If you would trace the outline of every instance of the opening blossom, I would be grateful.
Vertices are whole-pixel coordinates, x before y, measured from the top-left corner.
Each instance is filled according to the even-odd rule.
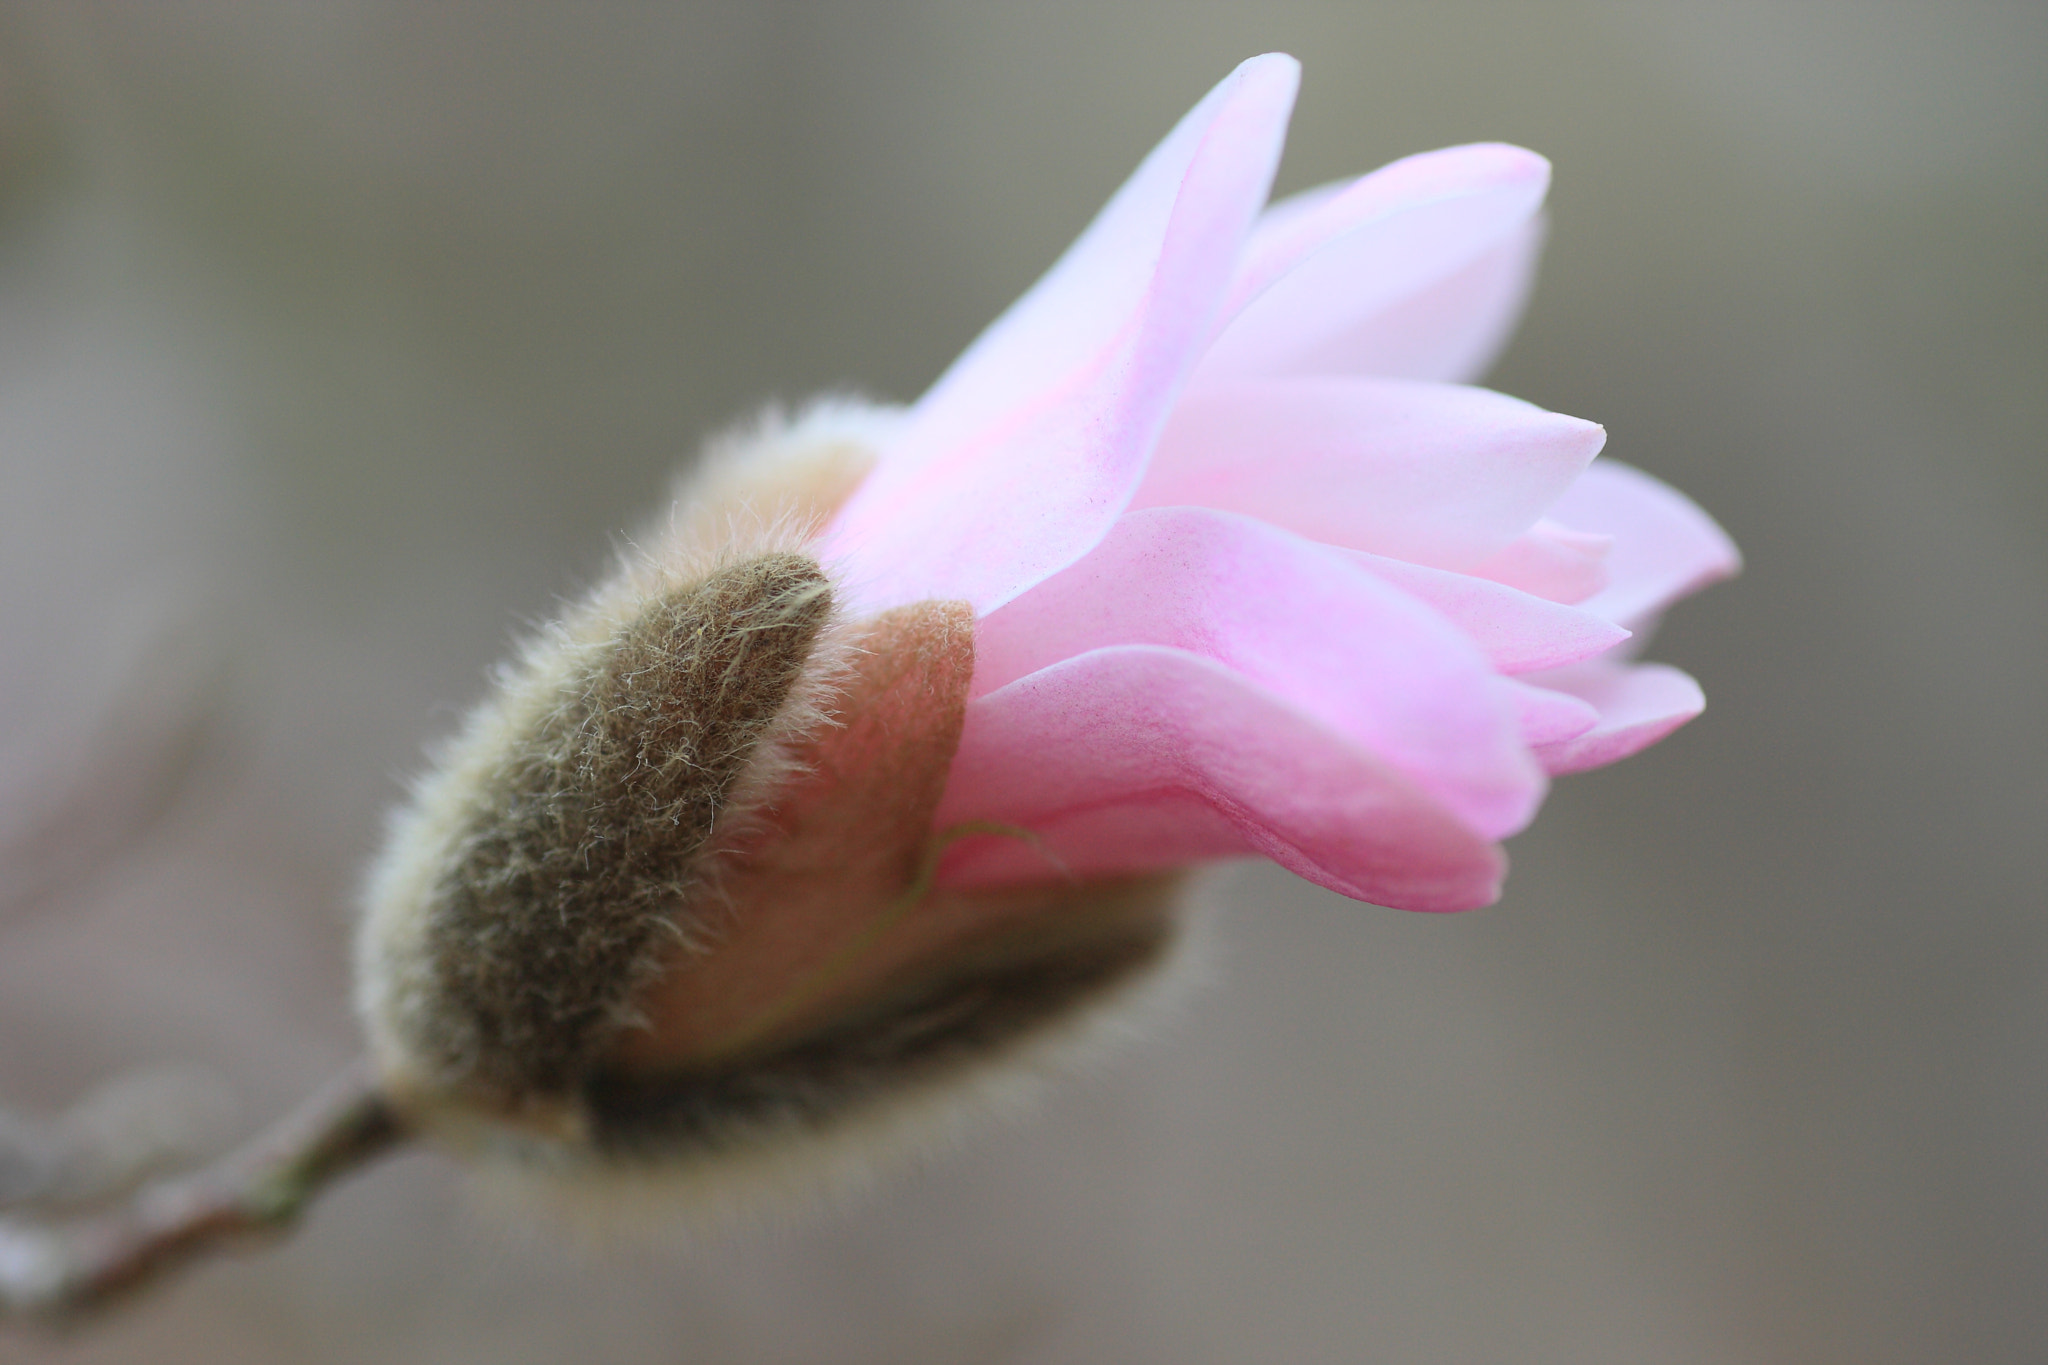
[[[1520,148],[1479,144],[1412,157],[1354,181],[1266,205],[1298,77],[1289,57],[1247,61],[1179,123],[1057,264],[907,410],[833,401],[716,446],[674,512],[585,603],[534,642],[422,783],[370,882],[359,991],[384,1089],[411,1120],[464,1144],[558,1163],[755,1150],[767,1139],[807,1139],[960,1091],[1138,978],[1169,941],[1176,870],[1215,858],[1261,855],[1348,897],[1419,911],[1460,911],[1495,899],[1505,866],[1497,844],[1529,823],[1552,776],[1619,760],[1698,714],[1703,698],[1684,673],[1631,659],[1630,642],[1670,601],[1736,569],[1730,541],[1684,496],[1598,454],[1601,428],[1472,386],[1518,314],[1537,249],[1547,163]]]
[[[1245,63],[1184,118],[1051,270],[908,409],[833,400],[714,443],[661,522],[584,599],[529,640],[399,811],[366,886],[356,985],[371,1056],[244,1149],[74,1225],[0,1219],[0,1316],[68,1317],[101,1307],[206,1251],[287,1228],[320,1187],[419,1135],[431,1136],[534,1188],[602,1196],[605,1214],[690,1211],[861,1174],[877,1151],[920,1141],[1110,1032],[1170,981],[1181,870],[1215,858],[1261,855],[1345,896],[1413,910],[1460,911],[1495,899],[1505,865],[1496,844],[1531,820],[1551,776],[1608,763],[1656,741],[1702,709],[1693,680],[1630,652],[1666,604],[1738,567],[1735,548],[1675,490],[1598,455],[1601,428],[1472,386],[1519,312],[1536,251],[1547,163],[1512,146],[1455,147],[1267,206],[1298,67],[1269,55]]]

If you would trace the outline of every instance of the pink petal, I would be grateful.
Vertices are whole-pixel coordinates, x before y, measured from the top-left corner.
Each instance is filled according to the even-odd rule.
[[[1576,531],[1544,517],[1505,548],[1470,570],[1473,574],[1555,602],[1578,605],[1608,585],[1606,558],[1612,548],[1613,536]]]
[[[1625,665],[1597,660],[1526,680],[1583,701],[1599,712],[1598,724],[1576,737],[1539,746],[1534,753],[1553,776],[1576,772],[1615,762],[1653,744],[1702,712],[1705,702],[1697,682],[1679,670],[1661,664]]]
[[[838,516],[825,541],[861,611],[930,598],[966,600],[985,613],[1086,552],[1122,510],[1142,473],[1163,419],[1206,338],[1255,214],[1266,197],[1298,80],[1298,65],[1289,57],[1270,55],[1244,63],[1180,122],[1044,278],[986,331],[917,404],[882,464]]]
[[[1515,709],[1522,741],[1532,747],[1555,744],[1584,735],[1598,723],[1601,714],[1593,705],[1577,697],[1503,676],[1497,680],[1497,685]]]
[[[1613,547],[1607,556],[1608,586],[1579,606],[1631,627],[1645,622],[1671,602],[1740,570],[1740,554],[1730,539],[1711,518],[1677,490],[1632,467],[1605,460],[1598,462],[1552,506],[1552,516],[1576,529],[1613,536]]]
[[[1511,232],[1506,238],[1442,280],[1405,299],[1374,312],[1300,365],[1300,369],[1468,383],[1487,373],[1506,346],[1529,298],[1545,234],[1540,213]]]
[[[1605,440],[1601,427],[1483,389],[1417,381],[1317,376],[1239,380],[1191,390],[1176,407],[1133,506],[1204,505],[1247,513],[1320,541],[1440,568],[1467,570],[1508,547],[1576,480]]]
[[[1314,195],[1304,206],[1276,205],[1256,230],[1225,310],[1230,320],[1203,361],[1201,383],[1233,375],[1297,373],[1384,373],[1421,378],[1465,378],[1486,361],[1504,338],[1526,293],[1541,232],[1530,225],[1548,186],[1549,164],[1533,152],[1497,144],[1481,144],[1414,156],[1391,164],[1338,191]]]
[[[1074,876],[1098,876],[1152,870],[1206,858],[1261,854],[1342,895],[1403,908],[1448,912],[1495,900],[1505,865],[1498,851],[1374,756],[1218,663],[1177,650],[1141,645],[1095,651],[1042,670],[970,703],[963,737],[936,820],[939,828],[969,820],[993,820],[1029,828]],[[960,845],[943,870],[949,884],[982,884],[1044,879],[1049,872],[1042,852],[1018,841],[986,837]]]
[[[1563,666],[1598,655],[1629,638],[1629,631],[1594,613],[1550,601],[1486,579],[1348,550],[1346,557],[1369,572],[1423,602],[1451,621],[1485,653],[1494,668],[1504,673],[1518,673]]]
[[[1131,512],[1090,554],[977,624],[974,695],[990,693],[1019,678],[1090,650],[1133,643],[1175,647],[1227,665],[1261,688],[1376,756],[1482,835],[1499,838],[1525,825],[1540,800],[1544,784],[1521,743],[1512,711],[1503,705],[1487,661],[1457,629],[1407,594],[1355,566],[1344,554],[1250,519],[1196,507]]]

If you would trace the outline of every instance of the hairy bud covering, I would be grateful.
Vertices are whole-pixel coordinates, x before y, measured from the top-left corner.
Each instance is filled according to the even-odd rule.
[[[846,1169],[959,1111],[1015,1092],[1017,1079],[1093,1035],[1057,1025],[1088,1020],[1166,957],[1176,879],[1155,874],[1075,882],[1054,862],[1029,886],[961,891],[934,880],[941,855],[964,839],[1016,838],[1020,831],[936,827],[975,669],[975,620],[965,604],[932,600],[851,622],[807,541],[871,461],[860,436],[887,411],[841,406],[719,448],[660,534],[563,620],[534,638],[419,785],[372,877],[359,949],[359,999],[386,1092],[415,1122],[464,1148],[554,1173],[726,1169],[737,1157],[797,1153],[799,1168]]]
[[[724,569],[655,599],[581,672],[565,678],[558,705],[506,749],[500,770],[480,785],[468,827],[428,910],[427,943],[437,1008],[419,1020],[415,1044],[445,1078],[506,1095],[566,1094],[620,1022],[624,1000],[645,972],[663,929],[685,931],[696,863],[728,794],[798,677],[831,602],[817,565],[795,555],[768,555]]]
[[[404,960],[382,1018],[415,1081],[513,1113],[561,1112],[592,1062],[627,1019],[626,1004],[669,940],[701,932],[702,855],[739,779],[791,695],[831,610],[831,591],[816,563],[796,553],[770,553],[718,568],[650,595],[599,640],[576,647],[558,639],[531,651],[525,669],[476,720],[458,758],[424,794],[435,865],[414,869],[403,934],[380,945]]]

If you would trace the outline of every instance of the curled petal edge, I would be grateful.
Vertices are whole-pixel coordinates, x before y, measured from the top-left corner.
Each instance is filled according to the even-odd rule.
[[[1720,526],[1685,495],[1650,475],[1616,460],[1598,459],[1551,507],[1549,515],[1575,530],[1613,537],[1604,562],[1608,581],[1603,588],[1577,605],[1631,629],[1650,623],[1669,603],[1741,571],[1741,553]]]
[[[976,695],[1063,660],[1105,647],[1139,644],[1176,648],[1215,661],[1374,754],[1480,833],[1498,838],[1526,825],[1543,793],[1543,778],[1519,739],[1514,714],[1492,686],[1494,672],[1478,643],[1404,583],[1389,581],[1342,552],[1246,517],[1198,507],[1168,507],[1128,513],[1090,555],[988,617],[977,626]],[[1558,663],[1595,653],[1623,637],[1610,623],[1479,580],[1468,580],[1477,596],[1514,600],[1535,613],[1574,618],[1569,626],[1519,618],[1500,601],[1450,602],[1505,647]]]
[[[1198,860],[1254,855],[1270,858],[1305,878],[1352,898],[1410,910],[1456,912],[1497,900],[1506,860],[1498,848],[1427,797],[1416,785],[1365,750],[1220,664],[1178,649],[1139,645],[1096,650],[1029,675],[970,703],[960,746],[936,820],[940,829],[969,820],[995,820],[1033,831],[1043,847],[979,838],[955,850],[942,870],[942,882],[965,886],[1044,879],[1049,855],[1076,877],[1118,876]]]
[[[1703,712],[1706,700],[1696,681],[1680,670],[1663,664],[1626,665],[1600,660],[1529,677],[1525,681],[1582,701],[1599,713],[1596,723],[1578,736],[1533,747],[1537,759],[1553,777],[1579,772],[1617,762],[1659,741]]]

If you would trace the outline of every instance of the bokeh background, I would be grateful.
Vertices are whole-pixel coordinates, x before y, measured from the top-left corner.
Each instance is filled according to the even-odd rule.
[[[0,7],[0,1094],[21,1113],[54,1113],[112,1075],[201,1065],[240,1098],[220,1137],[256,1126],[353,1053],[344,958],[355,875],[422,744],[448,728],[516,627],[586,581],[704,434],[772,399],[843,385],[907,400],[1053,257],[1155,139],[1242,56],[1282,48],[1307,63],[1282,191],[1460,140],[1513,139],[1557,162],[1548,264],[1496,387],[1608,425],[1611,450],[1692,492],[1745,546],[1748,575],[1677,610],[1655,650],[1704,680],[1708,715],[1650,754],[1558,786],[1497,908],[1439,919],[1356,906],[1258,866],[1209,881],[1222,972],[1168,1037],[839,1214],[598,1256],[478,1213],[446,1161],[411,1156],[336,1191],[275,1255],[214,1265],[95,1331],[61,1340],[0,1335],[0,1359],[68,1361],[751,1362],[2024,1362],[2048,1351],[2048,461],[2048,9],[2035,0],[1409,0],[1247,3],[702,0],[657,4],[10,0]]]

